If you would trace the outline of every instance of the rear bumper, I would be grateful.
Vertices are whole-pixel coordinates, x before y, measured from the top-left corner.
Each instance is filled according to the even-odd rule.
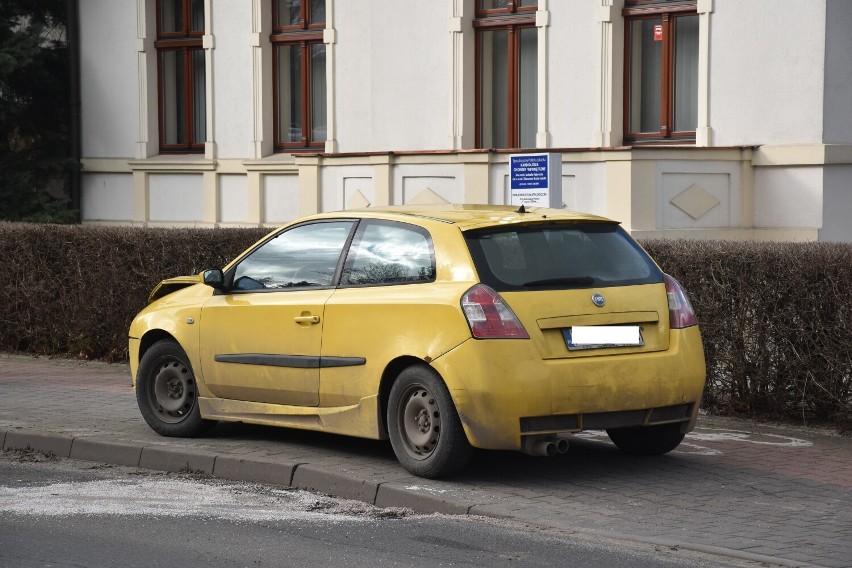
[[[693,327],[672,331],[668,350],[649,353],[549,360],[542,360],[530,342],[525,340],[470,340],[431,363],[447,383],[470,443],[476,447],[486,449],[520,449],[523,435],[575,432],[586,429],[600,429],[641,424],[682,422],[685,431],[692,430],[705,383],[705,364],[699,329]]]

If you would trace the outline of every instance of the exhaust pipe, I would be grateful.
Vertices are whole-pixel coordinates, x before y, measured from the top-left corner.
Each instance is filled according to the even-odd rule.
[[[533,456],[544,457],[553,457],[557,452],[557,448],[554,442],[546,440],[538,440],[526,445],[524,449],[525,453]]]
[[[569,448],[568,439],[562,438],[525,436],[523,440],[521,451],[531,456],[544,457],[552,457],[558,453],[563,454],[567,452]]]

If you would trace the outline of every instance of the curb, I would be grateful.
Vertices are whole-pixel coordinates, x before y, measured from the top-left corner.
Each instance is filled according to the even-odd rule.
[[[277,485],[288,487],[292,486],[293,475],[298,465],[259,460],[250,460],[228,456],[217,456],[214,465],[213,475],[219,477],[232,480]]]
[[[296,468],[291,484],[294,488],[330,494],[341,498],[350,499],[375,504],[379,487],[378,483],[361,480],[342,474],[329,472],[317,466],[306,464],[301,464]]]
[[[424,493],[420,487],[391,482],[377,483],[359,479],[355,473],[351,475],[331,472],[309,463],[292,464],[252,458],[240,458],[185,448],[112,441],[100,438],[76,437],[26,430],[0,431],[0,447],[4,450],[33,450],[65,458],[160,471],[202,473],[229,480],[269,484],[311,491],[364,502],[382,508],[398,507],[411,509],[422,514],[466,515],[508,520],[515,520],[512,515],[491,507],[486,503],[465,502],[449,493]],[[605,539],[679,549],[710,555],[791,568],[820,568],[816,565],[719,547],[585,529],[563,529],[573,534],[591,539]],[[547,530],[556,528],[546,524],[517,520],[524,525]]]
[[[126,443],[86,438],[74,438],[69,458],[86,461],[100,462],[124,466],[138,466],[144,446]]]
[[[428,512],[452,515],[468,515],[475,503],[462,503],[461,500],[441,497],[440,494],[430,494],[417,491],[413,488],[395,483],[384,483],[379,486],[374,505],[382,508],[393,507],[409,508],[421,512],[430,511]]]

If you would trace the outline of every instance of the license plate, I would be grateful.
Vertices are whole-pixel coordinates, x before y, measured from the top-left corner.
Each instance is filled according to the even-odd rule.
[[[581,350],[607,348],[644,346],[644,342],[638,325],[618,326],[576,326],[562,330],[568,350]]]

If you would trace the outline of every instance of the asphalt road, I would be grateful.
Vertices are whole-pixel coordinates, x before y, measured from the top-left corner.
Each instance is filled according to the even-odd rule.
[[[13,568],[58,567],[129,567],[222,566],[261,567],[344,566],[348,568],[396,566],[542,567],[546,566],[670,568],[680,566],[715,567],[730,566],[680,551],[583,540],[561,533],[531,529],[514,523],[444,515],[419,515],[404,509],[380,509],[360,502],[341,500],[308,492],[258,484],[228,482],[205,476],[157,473],[126,467],[96,465],[23,451],[8,451],[0,454],[0,566]]]

